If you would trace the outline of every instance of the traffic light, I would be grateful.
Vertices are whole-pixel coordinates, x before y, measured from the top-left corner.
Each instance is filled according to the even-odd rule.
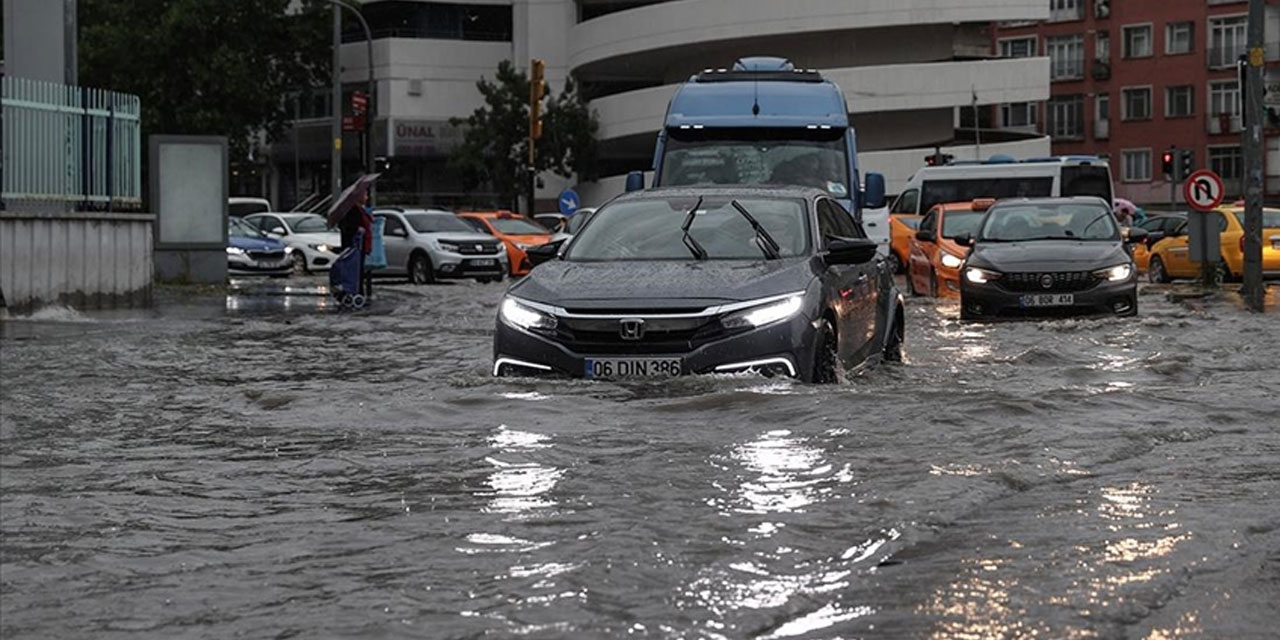
[[[1179,152],[1179,166],[1180,170],[1178,176],[1178,181],[1185,181],[1195,170],[1195,154],[1194,149],[1181,149]]]
[[[941,166],[949,164],[955,157],[951,154],[946,154],[939,152],[935,152],[935,153],[925,157],[926,166]]]
[[[1173,180],[1175,164],[1174,159],[1176,148],[1171,146],[1169,149],[1162,154],[1162,167],[1164,176],[1168,180]]]
[[[533,59],[531,63],[530,94],[530,140],[536,140],[540,139],[542,132],[541,102],[546,94],[546,84],[544,79],[545,63],[542,59]]]

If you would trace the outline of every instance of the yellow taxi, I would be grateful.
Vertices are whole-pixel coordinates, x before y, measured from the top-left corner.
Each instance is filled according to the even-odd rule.
[[[1175,278],[1194,278],[1199,276],[1200,263],[1190,260],[1188,229],[1185,221],[1172,233],[1152,246],[1147,270],[1149,282],[1168,282]],[[1242,204],[1221,207],[1211,213],[1220,231],[1220,249],[1222,260],[1220,271],[1223,277],[1241,278],[1243,274],[1244,208]],[[1263,270],[1266,277],[1280,277],[1280,209],[1266,208],[1263,212]]]
[[[944,203],[933,206],[919,223],[919,228],[911,238],[907,262],[907,284],[912,294],[934,297],[960,297],[960,269],[968,252],[968,247],[956,243],[955,238],[963,235],[976,236],[988,209],[996,202],[990,198],[979,198],[970,202]]]
[[[1135,226],[1146,230],[1149,235],[1144,240],[1132,244],[1134,262],[1139,272],[1145,272],[1148,267],[1152,248],[1160,239],[1172,235],[1180,226],[1186,222],[1186,214],[1181,212],[1154,214]]]

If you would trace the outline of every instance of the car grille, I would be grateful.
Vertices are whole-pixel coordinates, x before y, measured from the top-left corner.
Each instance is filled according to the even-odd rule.
[[[1071,292],[1080,291],[1093,287],[1099,280],[1089,272],[1085,271],[1076,272],[1037,272],[1007,273],[998,281],[1006,289],[1017,292]],[[1052,278],[1052,284],[1047,287],[1043,286],[1045,276]]]
[[[499,251],[499,245],[495,242],[454,242],[458,247],[458,253],[466,255],[486,255],[497,254]]]
[[[689,352],[728,334],[716,317],[701,317],[682,319],[646,319],[643,336],[639,340],[623,339],[621,332],[621,325],[618,319],[586,319],[561,317],[556,332],[556,339],[568,348],[576,352],[589,355],[600,354],[622,355],[641,354],[672,354]]]
[[[263,251],[249,251],[248,256],[254,260],[265,262],[278,262],[284,260],[285,256],[285,252],[281,251],[275,251],[271,252]]]

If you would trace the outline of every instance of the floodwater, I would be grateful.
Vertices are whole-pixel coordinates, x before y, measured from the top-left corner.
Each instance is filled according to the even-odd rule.
[[[1195,310],[1146,288],[1140,318],[959,326],[954,303],[910,302],[907,364],[886,366],[839,385],[822,387],[760,377],[724,377],[630,384],[490,379],[490,336],[500,285],[384,287],[375,308],[355,315],[313,310],[319,298],[298,297],[289,307],[248,297],[170,301],[153,312],[85,315],[65,311],[5,322],[0,343],[0,635],[9,638],[615,637],[658,638],[1276,638],[1280,597],[1280,315],[1251,315],[1221,300]]]

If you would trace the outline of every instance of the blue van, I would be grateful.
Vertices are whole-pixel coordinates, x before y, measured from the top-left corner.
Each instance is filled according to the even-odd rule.
[[[751,57],[739,59],[730,69],[707,69],[680,86],[669,104],[663,128],[659,133],[653,160],[654,186],[757,184],[800,185],[824,189],[861,223],[863,210],[883,208],[885,185],[881,173],[859,174],[855,128],[850,126],[845,98],[839,87],[816,71],[798,69],[786,58]],[[627,176],[627,192],[644,188],[644,178],[639,171]]]

